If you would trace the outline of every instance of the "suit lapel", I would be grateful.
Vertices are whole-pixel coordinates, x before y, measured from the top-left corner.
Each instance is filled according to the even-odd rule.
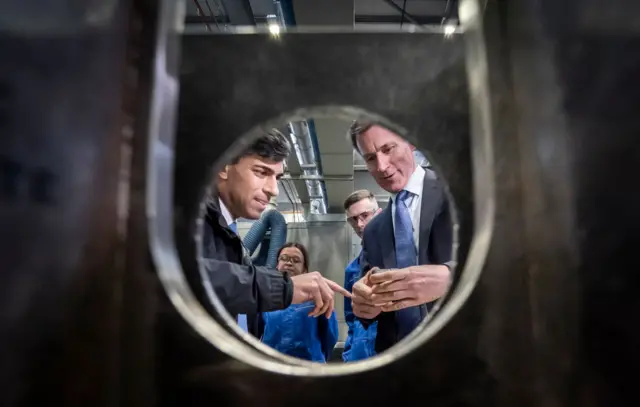
[[[442,190],[433,172],[427,169],[424,179],[422,196],[421,201],[421,205],[419,238],[419,251],[418,260],[419,264],[429,264],[429,259],[428,252],[431,228],[441,202]]]
[[[379,242],[391,242],[391,244],[378,244],[382,251],[383,267],[386,268],[395,268],[396,266],[395,243],[392,219],[392,202],[390,199],[387,206],[379,216],[384,217],[381,223],[380,238]]]

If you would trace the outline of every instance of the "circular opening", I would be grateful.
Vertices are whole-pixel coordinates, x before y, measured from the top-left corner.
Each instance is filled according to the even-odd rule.
[[[220,350],[237,359],[252,366],[278,373],[307,376],[340,375],[360,372],[382,366],[406,355],[414,349],[422,345],[450,319],[464,299],[455,300],[455,283],[434,302],[426,314],[413,330],[386,351],[365,360],[341,364],[333,363],[321,364],[286,355],[261,342],[252,335],[240,328],[215,292],[214,285],[209,277],[206,267],[205,229],[208,224],[201,218],[198,223],[196,238],[201,277],[217,321],[209,316],[202,305],[197,303],[187,287],[181,287],[183,293],[172,299],[185,318],[208,340]],[[292,113],[283,115],[253,128],[226,151],[213,167],[212,176],[208,185],[213,185],[219,173],[255,141],[273,129],[282,129],[294,123],[307,122],[320,119],[336,120],[346,124],[346,130],[353,121],[360,123],[372,123],[406,140],[410,140],[408,144],[420,148],[416,138],[399,125],[391,122],[385,118],[356,108],[336,106],[300,109]],[[443,196],[446,208],[450,214],[450,245],[452,274],[456,272],[455,263],[458,244],[458,228],[457,215],[453,199],[446,184],[445,177],[428,149],[422,151],[429,165],[426,171],[435,174]],[[310,198],[308,216],[327,206],[325,202],[315,206]],[[363,161],[368,173],[377,171],[378,175],[386,175],[380,168],[374,169],[370,162]],[[211,200],[210,189],[202,201],[202,214],[206,214],[207,202]],[[341,131],[340,138],[345,145],[351,146],[347,131]],[[289,139],[294,148],[292,155],[300,154],[300,148],[289,133]],[[375,181],[385,183],[387,187],[396,182],[388,182],[380,177]],[[189,302],[184,300],[185,295],[190,296]],[[401,147],[393,144],[392,149]],[[343,220],[346,215],[342,209]],[[386,157],[380,157],[383,162]],[[418,253],[422,247],[417,247]]]
[[[462,247],[459,254],[465,260],[457,267],[456,278],[441,308],[431,319],[390,351],[362,362],[340,365],[318,364],[285,357],[268,349],[263,349],[244,333],[239,331],[217,297],[207,298],[216,309],[212,317],[198,300],[183,271],[171,221],[191,212],[174,208],[173,179],[174,160],[181,157],[174,150],[173,120],[179,80],[170,64],[155,64],[156,81],[150,118],[150,152],[147,195],[150,247],[157,271],[168,297],[181,316],[198,332],[218,349],[236,359],[269,372],[299,376],[334,376],[355,373],[380,367],[406,355],[422,345],[451,319],[470,295],[479,277],[491,238],[495,208],[494,195],[490,102],[487,84],[487,71],[483,40],[477,19],[465,18],[467,53],[421,36],[405,37],[406,47],[394,42],[359,40],[359,36],[351,36],[349,43],[361,51],[354,54],[353,47],[341,47],[348,39],[339,35],[334,36],[336,42],[314,43],[313,52],[293,52],[275,42],[243,41],[243,52],[238,52],[238,42],[201,38],[183,42],[185,60],[180,73],[181,94],[189,93],[189,109],[196,122],[179,138],[178,145],[196,150],[204,144],[194,141],[226,128],[242,129],[232,135],[245,132],[245,123],[259,122],[279,111],[289,111],[300,103],[322,105],[343,101],[385,113],[412,129],[429,127],[437,131],[468,111],[466,104],[470,100],[471,122],[471,151],[461,160],[473,166],[473,195],[469,187],[461,194],[454,190],[452,194],[460,206],[461,224]],[[353,107],[335,107],[306,109],[284,115],[260,126],[264,128],[291,120],[303,119],[323,112],[345,117],[367,113]],[[436,151],[435,158],[446,168],[442,176],[457,186],[455,171],[439,153],[447,149],[417,141],[416,135],[387,122],[385,126],[422,147]],[[191,171],[183,171],[178,181],[205,174],[202,163],[196,163]],[[206,91],[201,77],[225,79],[217,84],[216,95]],[[304,45],[298,49],[310,50],[311,37],[291,36],[290,43]],[[291,76],[292,61],[306,63],[304,76]],[[224,159],[238,153],[249,140],[243,139],[226,153]],[[411,52],[412,65],[396,56],[413,48],[421,52]],[[435,126],[425,126],[426,112],[434,112]],[[462,56],[466,59],[467,81],[450,79],[462,77]],[[439,64],[432,72],[430,61],[439,58],[445,63],[444,71]],[[365,78],[354,93],[352,83],[356,78],[352,71],[358,72],[357,79]],[[259,71],[268,72],[268,86],[261,86],[265,75],[254,75]],[[263,64],[244,64],[247,54]],[[185,201],[191,206],[195,201],[192,187]],[[459,142],[465,131],[455,131],[454,142]],[[170,41],[159,46],[171,49],[177,43]],[[389,71],[401,74],[388,81]],[[394,99],[378,98],[374,95],[393,95]],[[329,50],[336,55],[332,58],[325,58]],[[371,48],[375,43],[375,52],[363,52]],[[317,77],[322,81],[302,80]],[[324,91],[328,84],[333,87],[331,91]],[[179,54],[168,51],[167,56]],[[422,140],[428,137],[419,133]]]

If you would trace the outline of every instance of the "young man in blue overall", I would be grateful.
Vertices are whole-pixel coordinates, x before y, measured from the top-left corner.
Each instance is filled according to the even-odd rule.
[[[365,359],[375,355],[375,345],[377,325],[375,321],[367,330],[353,313],[351,299],[345,296],[344,303],[345,320],[348,326],[348,333],[342,357],[345,362],[351,362]],[[380,210],[374,195],[369,190],[358,190],[349,195],[344,202],[344,207],[348,222],[358,236],[362,238],[365,226]],[[345,273],[345,290],[351,291],[354,283],[360,279],[360,265],[361,253],[347,266]]]

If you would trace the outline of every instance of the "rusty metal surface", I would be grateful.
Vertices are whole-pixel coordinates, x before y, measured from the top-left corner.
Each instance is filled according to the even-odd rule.
[[[111,405],[119,400],[121,372],[122,307],[121,298],[126,238],[126,223],[121,198],[123,151],[125,141],[122,130],[129,120],[122,106],[125,78],[129,3],[108,1],[102,17],[92,22],[82,20],[91,9],[84,4],[54,13],[39,13],[35,5],[4,3],[0,12],[6,19],[0,29],[0,174],[2,181],[0,196],[0,257],[2,280],[0,291],[0,318],[2,325],[0,336],[0,406],[45,405],[55,401],[64,405]],[[31,16],[36,20],[33,25],[26,22]]]

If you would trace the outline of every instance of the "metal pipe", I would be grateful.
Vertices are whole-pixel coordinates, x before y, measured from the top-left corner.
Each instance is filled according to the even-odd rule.
[[[274,0],[276,11],[278,18],[279,24],[284,28],[297,25],[294,16],[293,5],[291,0]]]
[[[316,214],[326,214],[328,206],[324,183],[320,178],[322,175],[319,166],[319,161],[313,144],[312,135],[310,131],[307,122],[302,121],[292,122],[288,124],[291,140],[302,171],[302,176],[309,177],[305,182],[310,200],[310,212]]]
[[[205,0],[205,3],[209,11],[210,15],[214,22],[218,31],[220,30],[220,28],[216,17],[209,3],[209,0]]]
[[[290,122],[288,125],[291,138],[302,172],[302,177],[309,177],[304,180],[308,193],[310,201],[310,213],[323,215],[327,213],[328,209],[328,201],[326,195],[326,191],[322,174],[316,137],[312,126],[313,124],[306,121]],[[280,26],[285,29],[289,26],[296,26],[293,10],[293,6],[291,0],[274,0],[276,10],[277,20]]]
[[[205,18],[206,16],[201,6],[200,5],[198,0],[193,0],[193,2],[196,8],[199,15],[203,20],[202,22],[204,23],[208,31],[212,31],[210,26],[208,22],[207,22]]]
[[[278,24],[279,25],[283,28],[286,28],[287,25],[285,19],[284,14],[281,3],[280,1],[276,0],[274,2],[276,10],[276,20]]]
[[[454,7],[454,0],[447,0],[447,2],[445,8],[444,16],[442,20],[441,25],[443,25],[448,22],[449,22],[453,13]]]
[[[406,10],[404,13],[402,8],[396,4],[391,0],[383,0],[385,3],[392,7],[397,11],[401,13],[403,13],[404,17],[405,18],[414,25],[419,26],[421,25],[414,16],[406,12]]]
[[[297,176],[285,175],[281,178],[284,179],[296,181],[299,180],[305,181],[307,180],[330,181],[352,181],[354,180],[353,176],[348,175],[346,176],[339,176],[333,175],[335,176],[311,175],[301,175]]]

